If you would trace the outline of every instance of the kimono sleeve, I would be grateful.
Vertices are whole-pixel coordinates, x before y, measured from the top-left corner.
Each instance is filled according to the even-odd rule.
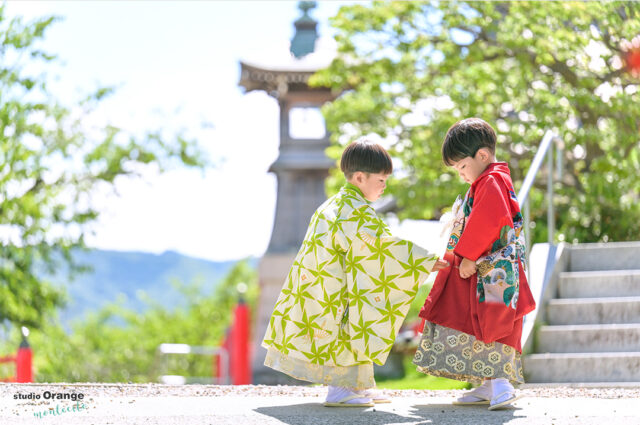
[[[490,249],[495,240],[499,238],[504,225],[513,228],[513,223],[510,212],[509,201],[504,190],[495,177],[489,175],[479,183],[475,191],[471,212],[467,219],[461,236],[454,250],[457,255],[475,261],[482,255]]]
[[[388,228],[376,215],[372,208],[366,205],[354,212],[354,216],[363,218],[355,234],[345,260],[349,305],[348,322],[352,348],[357,360],[384,364],[419,286],[427,277],[438,257],[411,242],[392,236]]]

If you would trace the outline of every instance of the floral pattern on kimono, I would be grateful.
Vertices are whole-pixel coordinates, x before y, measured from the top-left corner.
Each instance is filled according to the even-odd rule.
[[[502,302],[507,306],[516,309],[518,299],[520,278],[518,265],[520,260],[526,273],[526,262],[524,261],[525,245],[522,229],[523,221],[522,216],[519,211],[513,219],[513,227],[506,225],[502,227],[499,238],[492,245],[491,252],[476,261],[478,278],[477,283],[477,296],[479,302]]]
[[[525,242],[522,230],[523,224],[523,216],[518,210],[509,223],[502,217],[503,224],[500,229],[499,236],[491,245],[489,252],[476,260],[477,271],[476,295],[479,303],[487,302],[502,303],[515,310],[517,306],[520,279],[519,272],[519,262],[526,271],[525,252]],[[454,228],[447,248],[454,250],[461,234],[464,230],[465,224],[473,209],[473,203],[472,188],[470,188],[465,197],[462,208],[458,208],[458,229]],[[509,196],[517,205],[517,199],[513,189],[508,189]]]

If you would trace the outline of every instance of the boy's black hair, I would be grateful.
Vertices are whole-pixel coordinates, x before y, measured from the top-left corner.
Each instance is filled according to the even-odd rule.
[[[376,173],[391,174],[393,170],[392,160],[387,151],[380,145],[372,141],[365,139],[359,139],[349,144],[345,149],[341,157],[340,166],[342,171],[347,179],[351,178],[355,172],[359,171],[367,173]]]
[[[477,118],[468,118],[455,123],[448,131],[442,146],[442,155],[444,163],[448,166],[451,166],[453,162],[457,162],[468,156],[473,158],[480,148],[487,148],[495,155],[496,135],[494,130],[488,123],[481,119]]]

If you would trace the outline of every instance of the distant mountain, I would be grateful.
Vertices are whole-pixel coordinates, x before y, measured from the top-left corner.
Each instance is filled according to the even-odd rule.
[[[115,301],[123,294],[126,298],[125,305],[138,311],[143,311],[146,305],[141,298],[142,294],[169,308],[179,306],[183,299],[170,282],[176,281],[186,284],[200,282],[204,293],[211,293],[216,286],[232,267],[236,261],[215,262],[186,256],[175,252],[168,251],[159,255],[150,253],[97,250],[73,252],[74,259],[81,264],[91,267],[91,271],[77,275],[73,281],[69,282],[66,272],[62,271],[48,278],[56,284],[66,288],[70,300],[67,306],[61,312],[60,316],[62,323],[83,317],[86,313],[96,311],[106,304]],[[257,266],[257,259],[249,259],[252,265]]]

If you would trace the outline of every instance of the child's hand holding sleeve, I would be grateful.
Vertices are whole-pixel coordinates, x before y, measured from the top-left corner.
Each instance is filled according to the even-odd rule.
[[[476,273],[476,262],[468,259],[467,258],[463,258],[460,264],[459,269],[459,273],[461,278],[466,279],[470,277],[474,274]]]
[[[441,259],[438,259],[431,270],[431,272],[436,272],[438,271],[446,268],[449,267],[449,263],[445,260]]]

